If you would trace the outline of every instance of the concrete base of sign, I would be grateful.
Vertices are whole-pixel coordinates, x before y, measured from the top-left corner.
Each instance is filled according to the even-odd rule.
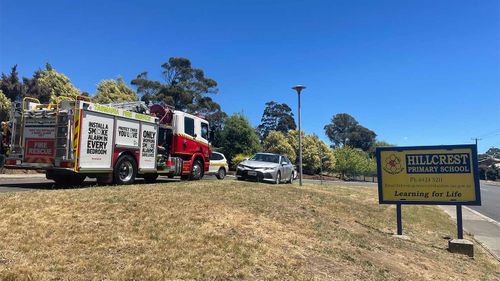
[[[448,247],[449,245],[448,250],[453,253],[458,253],[467,255],[471,257],[475,256],[474,255],[473,243],[470,241],[462,239],[451,239],[453,240],[449,240]]]
[[[392,237],[404,240],[410,240],[410,237],[409,236],[403,235],[393,234]]]

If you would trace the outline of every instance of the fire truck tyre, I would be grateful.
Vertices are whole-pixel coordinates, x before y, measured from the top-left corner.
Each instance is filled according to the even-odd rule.
[[[157,178],[158,178],[158,174],[157,174],[151,173],[153,174],[144,174],[144,179],[146,183],[152,183],[156,182]]]
[[[135,180],[137,172],[137,166],[135,161],[133,157],[129,155],[122,155],[118,160],[115,165],[113,173],[114,181],[115,184],[132,184]]]
[[[203,176],[203,165],[199,160],[195,160],[191,168],[190,178],[188,179],[193,180],[200,180]]]
[[[218,171],[218,173],[216,175],[217,179],[222,180],[225,178],[226,174],[225,168],[223,168],[221,167]]]

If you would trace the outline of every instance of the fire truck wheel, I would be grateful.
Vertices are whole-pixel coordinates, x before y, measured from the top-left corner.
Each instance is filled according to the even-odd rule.
[[[132,184],[135,180],[137,172],[137,166],[135,161],[133,157],[129,155],[122,155],[117,161],[115,165],[113,174],[114,178],[114,184]]]
[[[199,160],[195,160],[193,164],[191,169],[190,180],[200,180],[203,176],[203,165]]]
[[[156,182],[157,178],[158,178],[158,174],[144,174],[144,179],[146,183],[152,183]]]
[[[225,178],[226,174],[225,168],[223,168],[221,167],[216,175],[217,179],[222,180]]]

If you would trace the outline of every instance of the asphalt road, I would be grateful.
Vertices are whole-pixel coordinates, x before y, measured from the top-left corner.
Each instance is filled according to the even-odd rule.
[[[52,181],[38,175],[36,177],[30,176],[22,178],[18,177],[12,178],[0,177],[0,192],[30,191],[35,190],[55,189],[56,187]],[[481,182],[481,190],[482,206],[471,206],[471,208],[490,218],[500,222],[500,186],[488,184]],[[325,184],[341,186],[339,185],[365,186],[376,187],[377,183],[365,182],[325,182]],[[83,188],[96,185],[95,179],[87,179],[82,187]],[[159,177],[157,182],[166,182],[164,183],[180,181],[178,179],[169,179],[166,177]],[[304,179],[304,183],[320,183],[320,180],[310,180]],[[218,180],[213,176],[205,176],[203,180]],[[135,183],[142,184],[146,184],[142,179],[138,179]],[[228,176],[225,180],[234,180],[234,177]]]
[[[492,184],[481,183],[481,196],[482,206],[468,206],[472,209],[500,223],[500,185],[490,185]]]

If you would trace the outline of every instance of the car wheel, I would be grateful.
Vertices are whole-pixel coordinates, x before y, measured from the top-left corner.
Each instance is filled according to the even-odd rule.
[[[217,171],[219,172],[216,174],[217,179],[222,180],[225,178],[226,174],[225,168],[221,168]]]
[[[293,173],[291,173],[290,178],[287,182],[287,183],[292,184],[293,182],[294,177]]]
[[[275,183],[276,184],[282,183],[281,182],[281,175],[280,171],[278,171],[276,176]]]
[[[130,184],[134,183],[137,172],[137,166],[135,161],[133,157],[129,155],[122,155],[118,160],[115,165],[113,175],[115,184]]]

